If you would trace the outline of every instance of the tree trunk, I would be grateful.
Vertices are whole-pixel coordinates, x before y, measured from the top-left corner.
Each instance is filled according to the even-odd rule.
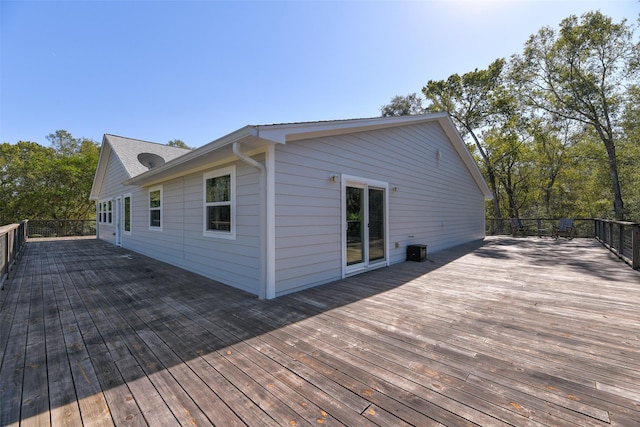
[[[613,207],[614,209],[615,219],[620,221],[624,219],[624,207],[620,185],[617,164],[615,145],[614,145],[612,140],[603,138],[603,141],[605,145],[608,156],[609,165],[609,169],[612,181],[612,186],[614,197]]]
[[[597,121],[594,125],[601,139],[605,146],[608,157],[610,175],[612,182],[612,187],[614,198],[613,206],[614,210],[615,219],[620,221],[624,219],[624,205],[620,185],[617,165],[616,150],[612,135],[611,127],[605,128],[599,123]]]

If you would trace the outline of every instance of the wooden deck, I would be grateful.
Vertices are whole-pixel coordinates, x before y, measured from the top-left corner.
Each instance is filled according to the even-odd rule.
[[[407,262],[267,302],[201,277],[97,240],[30,241],[0,295],[0,425],[184,425],[317,426],[321,425],[514,426],[640,426],[640,272],[632,270],[593,240],[585,239],[490,238],[485,241],[430,255],[426,263]]]

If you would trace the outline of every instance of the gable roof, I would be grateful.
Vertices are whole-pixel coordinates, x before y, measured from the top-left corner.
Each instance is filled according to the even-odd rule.
[[[113,153],[115,157],[123,167],[128,179],[140,175],[149,170],[139,159],[139,155],[145,153],[160,157],[165,163],[192,151],[191,150],[145,141],[108,134],[104,134],[100,154],[92,188],[90,195],[90,200],[96,200],[100,192],[103,180],[105,175],[108,162]]]
[[[104,138],[109,144],[122,163],[130,178],[144,173],[150,169],[143,165],[138,159],[138,155],[142,153],[151,153],[162,157],[166,163],[191,151],[192,150],[134,139],[113,135],[105,134]]]
[[[326,121],[246,126],[159,166],[126,180],[124,184],[142,185],[147,186],[191,172],[208,168],[216,161],[234,156],[232,149],[234,143],[242,144],[244,150],[249,151],[270,144],[284,144],[299,140],[395,127],[428,122],[435,122],[440,125],[486,199],[491,199],[493,196],[476,163],[450,117],[447,113],[432,113],[419,115]]]

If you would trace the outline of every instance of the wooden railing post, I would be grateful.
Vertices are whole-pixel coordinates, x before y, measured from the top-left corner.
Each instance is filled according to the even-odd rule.
[[[4,286],[4,282],[9,276],[11,268],[17,260],[26,241],[26,228],[28,223],[27,220],[4,226],[0,226],[0,239],[4,239],[3,249],[4,255],[0,259],[0,285]]]
[[[10,277],[9,276],[10,264],[10,254],[9,235],[10,231],[8,231],[5,236],[5,246],[4,250],[5,254],[5,258],[3,261],[3,265],[6,270],[6,278]],[[0,277],[2,277],[4,272],[0,271]]]

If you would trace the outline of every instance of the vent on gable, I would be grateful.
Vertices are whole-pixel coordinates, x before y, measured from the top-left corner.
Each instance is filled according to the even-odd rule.
[[[143,165],[149,169],[163,165],[165,161],[162,157],[156,154],[150,153],[140,153],[137,157],[138,161]]]

